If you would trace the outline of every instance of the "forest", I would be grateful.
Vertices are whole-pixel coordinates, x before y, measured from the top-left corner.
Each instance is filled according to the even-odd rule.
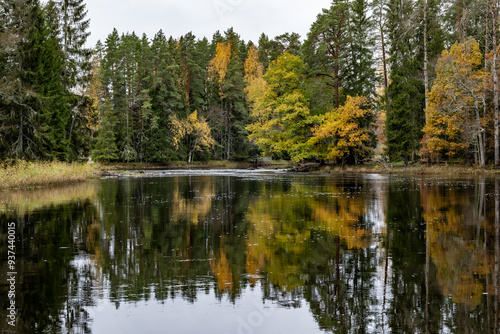
[[[233,28],[215,32],[210,40],[194,36],[190,31],[179,37],[168,36],[161,29],[153,36],[111,31],[106,39],[89,48],[90,22],[84,0],[0,0],[0,160],[78,161],[90,159],[103,162],[152,162],[225,160],[230,161],[255,161],[260,157],[295,161],[318,161],[336,164],[360,164],[376,161],[399,162],[403,164],[448,162],[486,167],[500,165],[498,107],[498,0],[335,0],[318,14],[306,37],[290,31],[271,38],[263,32],[258,41],[244,41]]]

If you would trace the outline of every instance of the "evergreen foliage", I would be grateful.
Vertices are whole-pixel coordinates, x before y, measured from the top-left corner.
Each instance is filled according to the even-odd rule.
[[[84,0],[67,0],[42,2],[38,0],[3,0],[0,10],[0,159],[76,160],[88,157],[91,151],[95,160],[133,162],[159,162],[208,159],[240,160],[253,159],[259,154],[296,160],[316,159],[356,163],[371,158],[376,130],[385,145],[384,155],[392,161],[416,161],[437,152],[422,130],[427,123],[427,136],[436,125],[436,115],[429,108],[425,114],[426,92],[431,92],[436,75],[436,65],[443,49],[474,36],[480,50],[491,51],[493,6],[483,0],[466,1],[424,0],[335,0],[316,17],[304,41],[297,33],[286,32],[273,38],[263,33],[256,44],[244,41],[232,28],[214,34],[211,41],[188,33],[178,38],[168,37],[160,30],[152,39],[133,33],[121,34],[115,29],[92,50],[86,44],[90,31]],[[477,92],[482,91],[481,113],[474,116],[474,134],[484,142],[480,150],[478,142],[461,141],[461,154],[449,154],[440,150],[441,158],[468,157],[471,153],[484,166],[491,152],[490,123],[493,112],[489,110],[493,98],[491,80],[483,80]],[[203,124],[204,138],[211,138],[210,145],[193,145],[193,135],[186,135],[179,141],[179,124],[188,125],[190,117]],[[483,54],[481,60],[485,77],[491,76],[489,56]],[[348,134],[342,127],[353,129]],[[360,116],[348,115],[348,111]]]

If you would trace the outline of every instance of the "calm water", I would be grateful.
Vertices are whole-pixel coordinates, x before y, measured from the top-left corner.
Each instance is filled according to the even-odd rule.
[[[403,177],[379,175],[338,176],[298,175],[272,171],[227,171],[173,171],[147,172],[139,178],[104,179],[66,187],[25,192],[15,191],[0,193],[0,287],[1,329],[21,333],[214,333],[221,334],[294,333],[500,333],[500,216],[499,181],[486,178]],[[8,227],[14,222],[16,226],[15,284],[16,326],[8,325],[7,310],[9,306]]]

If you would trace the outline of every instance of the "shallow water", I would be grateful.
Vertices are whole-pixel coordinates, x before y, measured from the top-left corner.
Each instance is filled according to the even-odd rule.
[[[148,171],[131,177],[102,179],[73,186],[24,192],[14,191],[0,193],[0,257],[0,308],[5,311],[10,306],[8,295],[13,270],[7,264],[9,226],[15,223],[15,323],[13,327],[5,315],[0,320],[1,329],[25,333],[374,333],[499,333],[499,313],[500,205],[498,180],[483,178],[409,177],[378,175],[300,175],[270,170],[176,170],[172,171]]]

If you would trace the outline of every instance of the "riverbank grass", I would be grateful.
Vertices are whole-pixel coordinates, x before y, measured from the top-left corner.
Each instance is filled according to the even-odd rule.
[[[47,162],[35,162],[19,161],[13,164],[3,164],[0,169],[0,189],[26,188],[35,187],[57,185],[87,180],[88,179],[96,176],[98,172],[98,168],[95,164],[81,163]]]
[[[374,164],[372,165],[342,166],[334,165],[327,165],[320,168],[319,172],[323,173],[334,174],[359,173],[362,174],[370,173],[383,174],[413,175],[417,174],[434,175],[443,175],[447,176],[460,175],[500,175],[500,169],[488,168],[483,169],[476,167],[470,167],[462,165],[417,165],[405,167],[402,165],[390,165]]]

